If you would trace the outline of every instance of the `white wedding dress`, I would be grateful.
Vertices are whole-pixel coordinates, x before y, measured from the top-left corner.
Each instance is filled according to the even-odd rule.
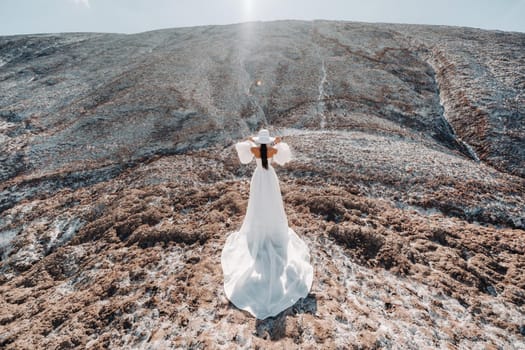
[[[228,236],[222,252],[221,260],[224,276],[224,289],[227,297],[237,307],[249,312],[259,319],[275,316],[285,309],[295,304],[299,299],[307,296],[312,284],[313,274],[308,247],[288,225],[277,176],[271,164],[272,160],[281,165],[291,160],[291,153],[287,144],[281,142],[274,146],[278,151],[273,158],[268,158],[268,169],[263,168],[261,160],[256,158],[257,165],[251,181],[250,194],[246,215],[239,231],[233,232]],[[246,141],[237,143],[236,147],[241,163],[247,164],[254,158],[250,150],[256,144]]]

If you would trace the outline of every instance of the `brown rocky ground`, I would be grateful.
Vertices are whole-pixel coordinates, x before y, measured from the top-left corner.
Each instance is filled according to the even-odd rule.
[[[263,24],[169,30],[135,35],[81,34],[0,38],[0,85],[7,93],[0,97],[0,179],[0,346],[7,349],[250,348],[380,348],[525,349],[525,250],[523,120],[524,35],[459,28],[373,25],[337,22],[278,22]],[[223,294],[220,254],[226,235],[242,223],[253,165],[239,165],[231,142],[267,123],[291,145],[295,159],[278,171],[289,224],[310,246],[315,275],[311,295],[275,318],[259,321],[230,305]]]
[[[403,347],[412,348],[436,347],[467,348],[479,347],[510,348],[523,346],[524,256],[523,230],[479,224],[445,211],[452,205],[461,206],[466,196],[470,205],[486,207],[484,197],[496,192],[500,202],[493,205],[524,205],[511,189],[523,191],[524,184],[515,185],[517,179],[461,158],[421,149],[408,170],[402,169],[401,156],[379,159],[384,167],[392,167],[388,180],[371,177],[377,155],[364,152],[376,138],[353,132],[298,132],[286,137],[298,155],[292,164],[278,170],[290,224],[309,244],[316,276],[310,296],[274,319],[259,321],[230,305],[223,294],[220,253],[226,234],[240,226],[248,198],[250,166],[239,166],[231,148],[218,148],[180,156],[162,157],[128,170],[113,180],[74,191],[65,189],[53,196],[24,203],[5,212],[4,229],[19,230],[3,263],[1,342],[7,348],[61,347],[118,348],[153,348],[308,347],[345,348]],[[452,203],[441,210],[421,207],[446,189],[454,176],[465,177],[465,188],[452,188],[446,199]],[[432,164],[443,161],[454,164],[455,174],[440,174]],[[328,139],[322,154],[312,154],[307,148]],[[385,190],[383,185],[395,180],[399,191]],[[352,168],[358,168],[368,163],[362,174]],[[398,147],[411,147],[399,141]],[[410,205],[398,204],[413,199]]]

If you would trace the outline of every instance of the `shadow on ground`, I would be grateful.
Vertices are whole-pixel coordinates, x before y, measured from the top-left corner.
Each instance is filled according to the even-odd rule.
[[[284,310],[274,317],[270,317],[263,320],[256,320],[255,331],[256,336],[268,340],[279,340],[286,336],[286,321],[287,317],[299,314],[308,313],[314,315],[317,311],[317,299],[315,294],[311,293],[305,298],[301,298],[292,306]]]

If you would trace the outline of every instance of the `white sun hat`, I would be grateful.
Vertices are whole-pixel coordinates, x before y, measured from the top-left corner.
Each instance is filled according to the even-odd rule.
[[[254,141],[259,144],[267,144],[272,143],[275,139],[274,137],[270,137],[269,135],[269,131],[265,129],[261,129],[256,137],[253,138]]]

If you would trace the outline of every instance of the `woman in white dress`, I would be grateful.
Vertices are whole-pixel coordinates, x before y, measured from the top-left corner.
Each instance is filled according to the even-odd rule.
[[[257,165],[251,181],[249,202],[245,218],[239,231],[233,232],[228,236],[222,252],[221,260],[224,276],[224,289],[227,297],[237,307],[249,312],[259,319],[275,316],[285,309],[293,305],[301,298],[306,297],[311,287],[313,276],[313,269],[310,263],[309,249],[306,245],[288,225],[277,177],[271,162],[282,165],[291,160],[291,149],[279,138],[270,137],[268,131],[263,129],[259,134],[235,145],[241,163],[247,164],[255,157]]]

